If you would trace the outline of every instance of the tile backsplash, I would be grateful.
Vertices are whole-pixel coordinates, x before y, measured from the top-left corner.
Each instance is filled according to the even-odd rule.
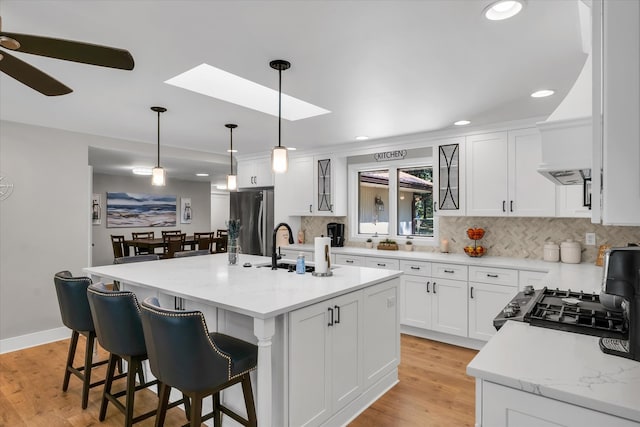
[[[489,255],[534,259],[542,259],[544,243],[549,240],[559,243],[570,238],[582,244],[582,262],[595,262],[599,245],[625,246],[630,242],[640,243],[640,227],[605,226],[591,223],[588,218],[516,218],[494,217],[442,217],[440,221],[440,239],[448,239],[450,253],[463,253],[463,247],[474,242],[466,236],[466,229],[480,227],[485,229],[485,236],[478,243],[485,247]],[[365,246],[360,242],[348,242],[349,228],[347,217],[310,217],[302,217],[301,223],[306,243],[312,243],[314,237],[326,234],[326,225],[330,222],[345,223],[346,246]],[[596,246],[588,246],[584,245],[585,233],[596,233]],[[415,251],[438,252],[438,247],[414,245]]]

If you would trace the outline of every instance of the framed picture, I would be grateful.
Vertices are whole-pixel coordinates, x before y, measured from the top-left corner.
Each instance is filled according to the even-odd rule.
[[[159,195],[132,193],[114,192],[107,192],[107,228],[113,228],[136,227],[167,227],[176,226],[176,201],[177,199],[175,195]]]
[[[92,223],[94,225],[101,225],[102,213],[101,198],[100,194],[93,194],[92,197],[91,207]]]
[[[188,224],[192,223],[192,215],[191,198],[181,198],[180,215],[181,221],[179,221],[183,224]]]

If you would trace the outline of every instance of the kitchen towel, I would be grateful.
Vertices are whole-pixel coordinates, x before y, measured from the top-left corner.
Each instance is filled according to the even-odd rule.
[[[315,237],[314,242],[314,254],[315,272],[319,274],[324,274],[330,272],[331,245],[331,238],[327,237]]]

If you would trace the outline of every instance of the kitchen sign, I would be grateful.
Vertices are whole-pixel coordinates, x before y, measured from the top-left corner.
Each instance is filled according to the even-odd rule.
[[[399,160],[404,159],[407,153],[407,150],[396,150],[392,151],[386,151],[373,154],[375,160],[378,162],[382,161]]]

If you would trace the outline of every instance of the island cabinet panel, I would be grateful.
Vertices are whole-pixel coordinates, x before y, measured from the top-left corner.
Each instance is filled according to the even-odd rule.
[[[294,311],[290,315],[289,323],[290,327],[289,410],[290,426],[313,426],[322,425],[327,419],[362,393],[363,311],[362,291],[357,291]]]
[[[399,278],[364,289],[364,386],[366,390],[398,366],[400,358],[400,341],[398,299],[399,286]]]
[[[638,426],[635,422],[571,404],[534,394],[495,384],[487,381],[477,380],[482,381],[481,392],[481,399],[476,400],[482,404],[481,419],[476,425],[496,427],[577,427],[592,426],[625,427]]]

